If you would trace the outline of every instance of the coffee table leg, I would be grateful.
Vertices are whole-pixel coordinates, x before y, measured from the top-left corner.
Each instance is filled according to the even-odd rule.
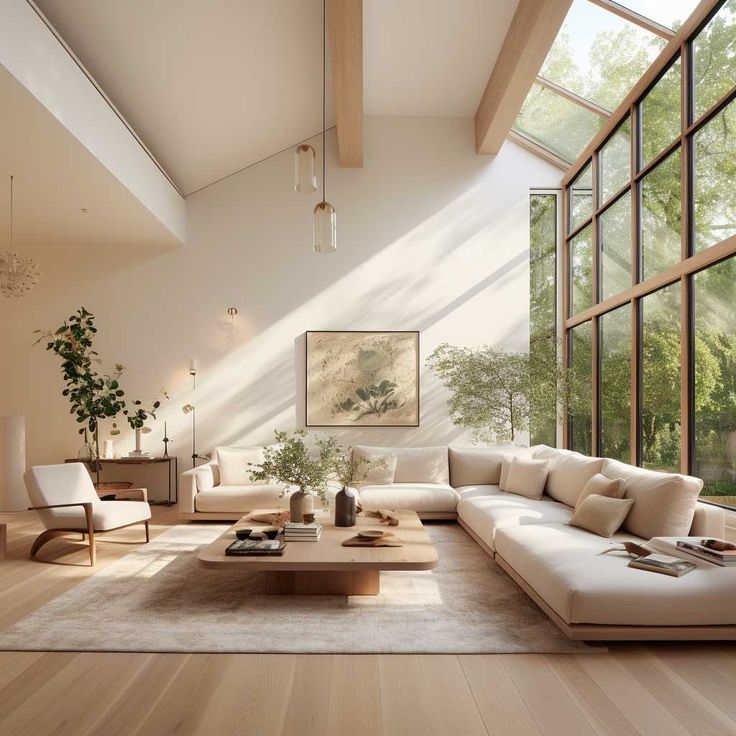
[[[380,591],[380,570],[363,570],[361,571],[269,571],[265,572],[266,584],[266,593],[272,595],[378,595]]]

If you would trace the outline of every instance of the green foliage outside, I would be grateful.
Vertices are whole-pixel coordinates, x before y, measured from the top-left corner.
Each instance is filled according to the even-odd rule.
[[[694,374],[694,414],[695,448],[693,472],[706,480],[703,495],[736,495],[736,259],[731,258],[693,277],[695,317]],[[676,285],[643,298],[642,389],[642,461],[646,467],[680,470],[681,403],[680,286]],[[696,253],[736,234],[736,103],[730,104],[694,136],[693,248]],[[648,60],[631,28],[616,34],[601,34],[594,44],[586,73],[577,69],[569,43],[557,43],[546,66],[550,78],[613,110],[645,70]],[[642,180],[642,259],[645,278],[652,276],[678,260],[682,227],[680,157],[679,149]],[[630,313],[602,316],[601,372],[602,439],[604,454],[627,460],[630,453],[629,396],[631,349]],[[732,88],[736,77],[736,0],[730,0],[693,43],[696,117],[700,116]],[[642,115],[642,151],[645,162],[655,157],[680,134],[680,62],[675,63],[644,100]],[[587,238],[580,238],[573,250],[573,301],[578,311],[592,300],[592,253]],[[528,98],[522,117],[538,117],[534,130],[541,141],[549,134],[554,148],[563,111],[547,107],[540,90]],[[590,379],[591,345],[589,331],[582,325],[573,331],[572,381],[579,384],[574,393],[583,394]],[[625,244],[603,241],[603,282],[622,284]],[[573,443],[584,450],[591,423],[590,411],[581,403],[579,413],[572,412]],[[630,206],[609,210],[607,226],[612,237],[630,230]],[[591,204],[583,185],[574,205],[581,223]],[[606,169],[602,167],[601,190],[613,193],[619,184],[608,184]],[[532,304],[546,297],[532,288]],[[609,165],[610,176],[616,175],[616,165]],[[532,236],[536,225],[532,210]]]

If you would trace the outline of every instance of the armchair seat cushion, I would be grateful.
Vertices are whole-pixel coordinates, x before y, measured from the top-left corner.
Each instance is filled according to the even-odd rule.
[[[219,513],[240,512],[244,514],[256,509],[279,507],[283,504],[288,508],[288,498],[282,495],[282,488],[274,484],[266,484],[258,485],[250,484],[248,485],[222,485],[216,486],[209,490],[200,491],[195,498],[196,512],[202,512]]]
[[[369,485],[363,486],[358,490],[362,507],[366,510],[373,511],[380,509],[409,509],[421,513],[455,513],[459,496],[455,490],[448,484],[431,483],[395,483],[388,485]]]
[[[151,518],[151,511],[148,503],[139,501],[100,501],[93,504],[93,525],[95,531],[106,531],[137,523],[141,523]],[[53,517],[48,517],[47,528],[51,529],[60,528],[87,531],[87,524],[84,509],[80,506],[53,509]]]

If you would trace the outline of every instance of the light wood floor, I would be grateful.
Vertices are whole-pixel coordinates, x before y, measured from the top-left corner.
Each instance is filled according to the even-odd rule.
[[[157,736],[199,734],[203,736],[292,734],[296,735],[475,736],[561,736],[606,735],[709,736],[736,733],[736,645],[681,645],[613,646],[608,654],[562,655],[513,655],[359,656],[42,653],[0,652],[0,736],[84,735]],[[0,564],[0,628],[4,628],[92,574],[83,546],[60,540],[50,543],[42,555],[56,564],[31,563],[26,554],[39,527],[33,516],[25,516],[10,523],[8,558]],[[142,530],[131,528],[109,536],[99,544],[97,572],[142,542]],[[177,521],[173,509],[155,508],[153,536]]]

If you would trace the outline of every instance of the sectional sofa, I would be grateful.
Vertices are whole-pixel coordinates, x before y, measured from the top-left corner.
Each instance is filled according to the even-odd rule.
[[[698,569],[678,579],[628,567],[628,559],[620,554],[600,554],[613,545],[624,541],[648,542],[658,551],[680,556],[674,546],[677,537],[724,537],[725,520],[722,508],[697,501],[703,481],[689,476],[645,470],[610,459],[594,458],[550,447],[450,448],[446,447],[398,448],[355,446],[354,455],[383,456],[390,460],[394,476],[363,484],[357,489],[363,509],[412,508],[424,519],[456,519],[470,535],[502,567],[570,638],[587,640],[736,639],[736,571],[693,559]],[[234,519],[254,508],[280,504],[278,487],[251,485],[237,470],[246,454],[257,463],[259,449],[217,448],[214,461],[183,474],[180,504],[184,519]],[[634,501],[621,529],[608,539],[569,524],[584,485],[596,474],[624,481],[624,498]],[[513,457],[546,460],[547,471],[543,495],[537,499],[502,490],[502,473]]]

